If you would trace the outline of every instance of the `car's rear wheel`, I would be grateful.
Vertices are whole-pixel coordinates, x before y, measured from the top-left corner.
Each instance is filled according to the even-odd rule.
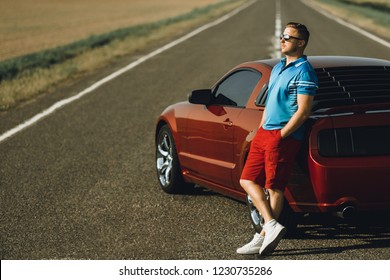
[[[293,211],[286,200],[285,200],[282,212],[278,220],[279,224],[280,223],[288,229],[288,233],[290,234],[294,233],[297,227],[298,221],[299,216],[295,213]],[[257,209],[253,203],[249,195],[247,195],[247,204],[250,216],[251,222],[256,232],[261,233],[264,223],[264,219],[260,212]],[[269,200],[269,195],[266,189],[265,191],[266,195]]]
[[[175,145],[174,139],[170,130],[168,126],[164,124],[160,129],[157,136],[156,149],[156,161],[157,175],[160,186],[165,192],[170,193],[178,193],[182,192],[187,189],[189,184],[186,184],[183,179]]]

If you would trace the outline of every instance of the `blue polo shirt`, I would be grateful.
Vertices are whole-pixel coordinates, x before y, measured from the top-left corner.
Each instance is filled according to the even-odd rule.
[[[286,58],[283,58],[273,69],[271,73],[268,89],[268,95],[266,103],[266,118],[263,127],[266,130],[282,129],[298,109],[297,98],[297,94],[301,94],[314,95],[318,87],[318,81],[316,73],[308,61],[306,56],[304,56],[286,66],[285,68]],[[292,133],[292,137],[299,140],[303,140],[305,128],[303,124],[299,129]]]

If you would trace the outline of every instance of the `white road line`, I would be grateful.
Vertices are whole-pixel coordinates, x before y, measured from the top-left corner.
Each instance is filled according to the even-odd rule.
[[[304,0],[300,1],[305,4],[320,13],[328,18],[333,20],[340,24],[345,26],[369,38],[374,41],[383,45],[386,47],[390,48],[390,42],[387,41],[368,32],[358,27],[339,18],[327,12],[320,8],[321,9],[319,9],[313,5],[308,1]]]
[[[220,18],[212,22],[200,27],[178,39],[169,43],[162,47],[146,55],[131,63],[125,67],[115,72],[95,83],[81,92],[76,95],[66,99],[57,102],[47,109],[36,115],[28,120],[4,133],[0,137],[0,143],[4,141],[12,136],[36,123],[42,119],[48,116],[57,110],[81,98],[95,90],[106,83],[116,78],[126,72],[134,68],[142,63],[159,54],[185,41],[198,34],[227,20],[253,4],[258,0],[252,0]]]
[[[281,58],[280,46],[280,42],[279,37],[282,32],[282,28],[281,11],[281,2],[280,0],[276,0],[275,3],[276,7],[275,20],[275,32],[273,40],[274,48],[273,46],[273,51],[271,55],[272,58]]]

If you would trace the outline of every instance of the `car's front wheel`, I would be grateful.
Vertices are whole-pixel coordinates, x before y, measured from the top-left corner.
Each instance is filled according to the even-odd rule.
[[[170,193],[179,193],[184,191],[189,186],[184,181],[182,175],[175,144],[174,139],[170,130],[168,126],[164,124],[160,129],[157,136],[156,149],[156,163],[157,175],[160,186],[165,192]]]

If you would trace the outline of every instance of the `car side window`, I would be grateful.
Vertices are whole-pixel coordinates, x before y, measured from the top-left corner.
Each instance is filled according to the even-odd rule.
[[[265,106],[267,98],[268,92],[268,83],[265,83],[260,91],[260,92],[255,101],[255,105],[258,106]]]
[[[254,70],[248,69],[240,69],[230,75],[219,84],[214,90],[214,104],[230,106],[241,107],[245,107],[252,92],[259,81],[261,77],[261,73]]]

